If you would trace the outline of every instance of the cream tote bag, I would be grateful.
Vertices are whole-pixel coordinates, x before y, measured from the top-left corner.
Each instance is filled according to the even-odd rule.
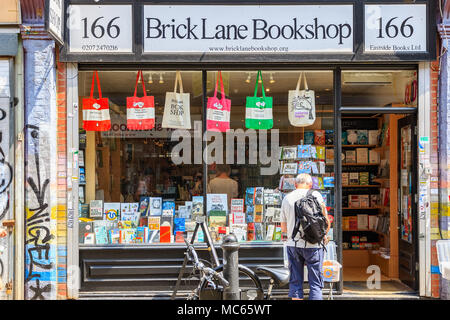
[[[181,73],[177,70],[175,79],[174,92],[166,92],[165,106],[162,123],[162,127],[164,128],[187,129],[191,129],[190,112],[190,93],[183,93],[183,88],[182,84]],[[177,92],[178,82],[180,87],[180,93]]]
[[[307,82],[305,73],[301,73],[298,80],[297,85],[295,90],[289,90],[288,103],[288,114],[291,125],[298,127],[310,126],[314,123],[316,119],[315,104],[315,94],[313,90],[309,90]],[[301,85],[302,79],[302,75],[304,80],[305,86],[305,90],[299,90]]]

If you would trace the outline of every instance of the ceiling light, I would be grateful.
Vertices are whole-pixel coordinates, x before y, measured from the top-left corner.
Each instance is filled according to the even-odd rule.
[[[275,83],[275,79],[274,81],[273,75],[274,74],[270,73],[270,81],[268,82],[273,83]]]
[[[250,83],[251,77],[250,73],[248,73],[248,76],[246,80],[245,81],[246,83]]]
[[[329,88],[325,88],[325,91],[330,91],[330,89]]]
[[[150,73],[148,83],[151,84],[153,83],[152,77],[152,73]]]
[[[264,91],[269,92],[270,90],[270,88],[266,88],[266,90]]]
[[[163,78],[162,73],[160,73],[160,77],[159,82],[161,84],[165,83],[164,82]]]

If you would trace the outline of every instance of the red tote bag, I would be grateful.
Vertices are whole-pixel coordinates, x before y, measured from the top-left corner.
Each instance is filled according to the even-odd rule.
[[[146,93],[143,74],[142,71],[138,71],[135,88],[134,95],[133,97],[127,97],[127,125],[128,129],[133,130],[150,130],[154,128],[155,124],[155,115],[154,100],[154,96],[147,96]],[[144,95],[143,97],[137,97],[137,90],[139,79],[140,77],[142,80],[142,84]]]
[[[212,131],[225,132],[230,129],[230,119],[231,101],[230,99],[226,99],[221,72],[219,70],[217,77],[217,79],[215,87],[214,96],[208,98],[207,103],[207,130]],[[217,99],[217,92],[219,79],[220,77],[221,91],[221,99]]]
[[[110,116],[109,111],[109,105],[108,98],[102,98],[100,84],[97,71],[94,71],[91,88],[90,98],[83,98],[83,128],[87,131],[106,131],[110,130],[111,126]],[[94,84],[96,78],[97,82],[97,85],[99,97],[98,99],[93,98]]]

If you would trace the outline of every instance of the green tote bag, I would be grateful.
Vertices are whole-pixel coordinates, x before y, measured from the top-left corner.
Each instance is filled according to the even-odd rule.
[[[245,122],[246,128],[251,129],[271,129],[273,126],[273,118],[272,113],[273,97],[266,97],[264,87],[262,81],[262,74],[259,69],[257,76],[255,87],[254,96],[246,96],[246,116]],[[257,97],[258,85],[260,77],[261,79],[262,93],[262,97]]]

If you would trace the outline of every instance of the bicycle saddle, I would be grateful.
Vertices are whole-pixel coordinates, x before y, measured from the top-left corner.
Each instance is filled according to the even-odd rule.
[[[267,275],[273,279],[274,279],[275,283],[278,287],[282,287],[288,284],[290,279],[290,273],[288,268],[283,268],[285,267],[279,268],[261,267],[257,267],[257,270],[262,272]]]

